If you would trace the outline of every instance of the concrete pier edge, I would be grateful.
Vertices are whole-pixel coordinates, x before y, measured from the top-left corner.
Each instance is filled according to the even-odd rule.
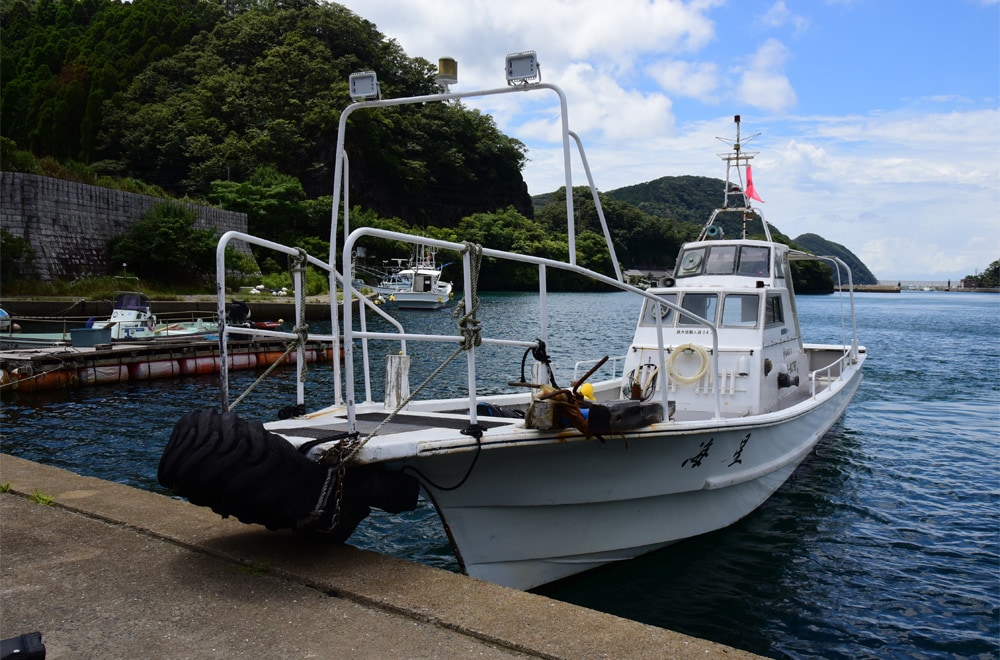
[[[109,554],[114,552],[115,530],[132,530],[150,539],[156,548],[178,547],[186,555],[208,557],[331,596],[396,617],[401,617],[439,634],[485,643],[500,655],[551,658],[625,658],[758,657],[750,653],[533,594],[498,586],[446,571],[352,547],[310,543],[288,532],[273,532],[220,517],[209,510],[175,498],[0,454],[0,485],[10,488],[0,499],[8,503],[2,508],[0,546],[0,613],[4,639],[30,630],[8,630],[10,595],[40,586],[20,584],[19,560],[25,553],[11,551],[19,535],[18,526],[25,515],[8,514],[14,504],[36,507],[30,517],[43,519],[61,511],[98,523],[107,533]],[[354,633],[333,617],[330,630],[316,632],[344,638]],[[411,657],[448,657],[450,653],[431,653],[414,648]],[[386,639],[374,643],[370,634],[358,644],[389,643],[392,627],[386,626]],[[280,639],[281,616],[275,616],[275,635]],[[179,637],[196,635],[198,631],[171,631]],[[351,657],[376,657],[374,649]],[[30,500],[51,498],[48,507]],[[43,635],[59,636],[60,630],[43,630]],[[135,622],[124,621],[115,625],[134,626]],[[24,570],[30,580],[35,571]],[[122,584],[126,591],[136,585]]]

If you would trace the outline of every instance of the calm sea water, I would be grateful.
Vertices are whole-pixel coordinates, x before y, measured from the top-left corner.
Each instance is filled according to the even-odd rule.
[[[846,414],[789,482],[763,507],[733,527],[681,543],[648,556],[579,576],[539,590],[547,596],[779,658],[1000,658],[1000,295],[921,292],[894,294],[860,294],[856,299],[861,339],[869,351],[863,386]],[[154,474],[173,420],[216,399],[217,381],[213,376],[74,390],[5,400],[0,411],[3,452],[161,493]],[[553,294],[549,349],[562,384],[570,381],[567,359],[581,348],[593,355],[618,354],[628,345],[638,305],[621,294]],[[350,539],[356,545],[451,570],[458,569],[438,518],[423,502],[417,511],[401,515],[375,514]],[[485,294],[480,315],[485,327],[508,338],[535,339],[537,312],[529,297],[515,294]],[[285,368],[261,385],[236,408],[242,415],[265,419],[294,401],[293,372]],[[803,330],[809,340],[840,341],[840,301],[834,297],[802,297],[799,301]],[[489,349],[478,358],[487,375],[501,384],[519,378],[521,350]],[[410,344],[414,387],[450,353],[451,346]],[[447,311],[397,313],[411,331],[454,322]],[[464,360],[454,361],[434,386],[436,395],[452,394],[464,377]],[[328,368],[316,366],[310,370],[306,396],[320,395],[330,381]],[[256,377],[242,372],[232,387],[237,394]]]

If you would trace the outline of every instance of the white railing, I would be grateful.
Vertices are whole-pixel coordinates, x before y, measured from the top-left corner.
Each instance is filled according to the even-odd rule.
[[[555,93],[559,103],[566,199],[568,254],[565,262],[482,248],[482,256],[534,264],[539,272],[540,324],[537,337],[544,342],[547,336],[546,268],[554,268],[577,273],[598,282],[651,299],[709,329],[712,336],[712,369],[718,373],[718,331],[714,324],[658,296],[624,283],[618,265],[610,235],[580,139],[569,128],[566,96],[558,86],[539,82],[528,85],[520,84],[503,88],[460,93],[444,93],[394,99],[360,100],[347,106],[340,116],[336,148],[329,260],[325,263],[307,256],[300,250],[234,232],[227,232],[220,241],[217,253],[217,278],[220,321],[220,343],[224,352],[227,329],[225,325],[225,277],[224,254],[227,243],[236,238],[299,258],[299,262],[316,265],[328,272],[331,292],[335,292],[339,282],[345,293],[345,300],[350,301],[356,296],[365,301],[336,267],[338,256],[344,272],[348,270],[356,241],[366,235],[462,253],[466,316],[472,313],[473,271],[467,245],[370,228],[350,229],[349,166],[345,145],[348,118],[354,111],[433,102],[449,102],[468,98],[541,90]],[[346,403],[351,431],[355,426],[354,339],[361,339],[365,398],[371,400],[368,339],[400,341],[401,351],[405,353],[405,340],[466,343],[464,336],[407,334],[395,320],[375,307],[371,307],[397,325],[398,333],[369,332],[366,327],[365,306],[361,307],[360,330],[353,329],[353,304],[344,304],[342,325],[338,316],[338,306],[334,298],[330,308],[332,334],[328,337],[337,356],[341,345],[337,329],[343,327],[344,372],[342,376],[339,361],[334,359],[334,404]],[[615,279],[576,265],[575,227],[570,160],[570,139],[577,144],[615,269]],[[467,350],[470,422],[476,424],[476,383],[475,350]],[[305,265],[294,272],[297,318],[301,318],[304,297]],[[478,337],[482,343],[536,348],[538,343]],[[661,368],[666,363],[662,321],[657,316],[658,356]],[[223,359],[223,409],[228,408],[227,361]],[[338,254],[338,221],[342,211],[344,246]],[[298,338],[295,333],[257,331],[253,334]],[[717,390],[715,400],[715,417],[721,417],[721,398]],[[662,391],[664,410],[668,409],[666,387]],[[304,402],[300,385],[298,403]],[[299,359],[300,369],[304,367],[305,359]]]
[[[309,334],[303,324],[306,295],[305,264],[311,264],[329,273],[331,282],[344,282],[340,272],[333,271],[328,263],[308,255],[300,248],[290,247],[240,232],[230,231],[221,236],[217,247],[216,258],[217,312],[219,326],[221,409],[228,412],[230,406],[229,397],[227,336],[235,332],[243,336],[257,336],[298,341],[296,360],[298,373],[297,384],[297,404],[304,404],[304,374],[306,367],[306,352],[305,339],[330,342],[332,346],[335,378],[339,378],[339,367],[340,337],[336,325],[332,325],[330,334]],[[234,239],[283,253],[302,262],[292,271],[295,318],[293,331],[289,332],[243,327],[233,330],[227,324],[226,275],[225,253],[228,246]],[[376,306],[366,297],[357,292],[357,298],[397,328],[399,333],[404,332],[401,324]],[[331,308],[337,308],[337,293],[335,288],[330,294]]]
[[[605,379],[610,380],[622,377],[624,376],[624,363],[626,359],[626,355],[608,357],[605,362],[601,367],[593,376],[600,374],[606,374]],[[577,382],[582,375],[586,373],[605,358],[599,358],[579,361],[575,363],[572,378],[573,382]]]
[[[817,380],[820,378],[825,378],[831,380],[835,377],[842,380],[844,370],[849,361],[853,360],[851,353],[845,350],[845,353],[838,359],[826,366],[809,373],[810,391],[810,396],[815,398],[816,394]],[[836,369],[836,375],[832,372]]]
[[[654,301],[710,330],[712,337],[711,361],[714,372],[718,372],[718,330],[714,324],[668,300],[615,279],[571,263],[486,248],[482,248],[482,257],[500,259],[535,265],[539,270],[539,328],[536,336],[542,341],[547,341],[547,293],[546,272],[548,268],[572,272],[593,280]],[[474,291],[473,281],[479,274],[473,272],[469,245],[367,227],[362,227],[351,232],[343,246],[343,257],[347,264],[358,240],[369,237],[428,246],[462,253],[465,314],[472,314],[474,302],[470,293]],[[460,346],[466,338],[458,335],[417,335],[405,333],[392,334],[354,330],[352,306],[345,306],[343,323],[344,369],[346,374],[352,374],[354,369],[354,339],[403,340],[449,342]],[[472,425],[477,423],[476,403],[477,391],[475,350],[467,350],[468,394],[468,414]],[[344,386],[350,431],[355,430],[355,416],[356,394],[353,378],[344,378]],[[480,343],[530,348],[537,347],[536,341],[520,341],[484,337],[480,331]],[[658,351],[660,364],[664,365],[666,352],[663,343],[663,329],[658,315]],[[721,418],[721,394],[716,390],[715,403],[715,418]],[[668,410],[667,391],[661,388],[664,410]],[[368,364],[367,345],[362,343],[363,361]],[[352,296],[356,294],[349,283],[344,283]],[[366,386],[365,398],[370,400],[370,392]]]

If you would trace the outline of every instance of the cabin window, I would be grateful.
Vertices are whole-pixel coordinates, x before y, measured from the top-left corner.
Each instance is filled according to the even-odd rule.
[[[765,324],[768,325],[784,324],[784,317],[781,297],[777,295],[772,296],[768,296],[765,311]]]
[[[643,312],[640,323],[646,326],[655,326],[657,322],[657,315],[661,316],[661,321],[663,325],[673,324],[673,310],[662,304],[646,298],[644,305]],[[676,303],[676,295],[672,294],[668,295],[661,295],[660,297],[672,303]]]
[[[736,252],[737,246],[733,245],[722,245],[711,247],[706,261],[705,272],[707,274],[720,275],[731,274],[735,271]]]
[[[709,294],[701,293],[687,293],[683,296],[681,304],[682,308],[695,314],[711,322],[715,323],[715,316],[717,305],[718,295],[714,293]],[[681,315],[678,321],[679,325],[700,325],[693,319],[687,316]]]
[[[703,274],[712,275],[727,275],[735,273],[743,276],[758,277],[766,277],[771,274],[769,247],[757,246],[715,245],[710,247],[701,247],[685,251],[681,256],[676,272],[678,278],[694,276]]]
[[[757,326],[760,296],[754,294],[729,294],[724,297],[721,325],[731,327],[741,327],[752,328]]]
[[[765,277],[769,275],[769,248],[765,247],[749,246],[743,246],[740,253],[739,266],[738,272],[740,275]]]

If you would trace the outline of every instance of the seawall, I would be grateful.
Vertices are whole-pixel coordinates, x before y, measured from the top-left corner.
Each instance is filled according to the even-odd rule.
[[[0,172],[0,227],[16,238],[24,238],[36,255],[23,269],[22,276],[47,281],[55,279],[72,280],[77,278],[107,274],[110,270],[108,260],[108,244],[110,240],[129,231],[133,224],[154,207],[166,201],[160,198],[25,173]],[[247,232],[247,215],[212,207],[186,204],[199,215],[195,227],[216,230],[220,235],[228,230]]]

